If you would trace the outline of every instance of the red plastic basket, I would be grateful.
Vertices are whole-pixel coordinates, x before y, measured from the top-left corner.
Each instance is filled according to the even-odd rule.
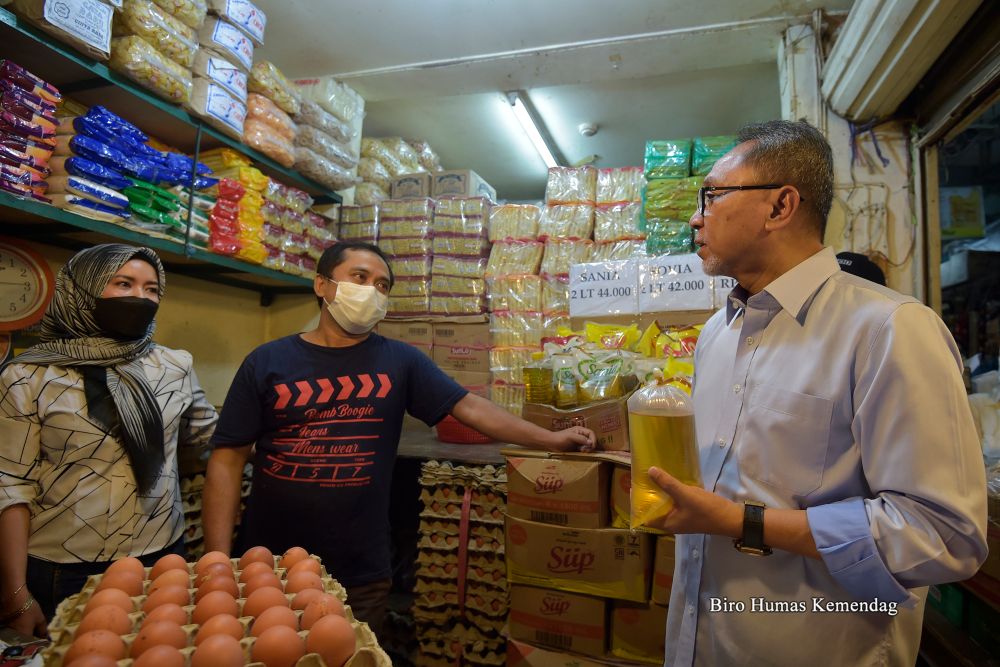
[[[493,443],[492,439],[476,430],[461,423],[449,414],[436,425],[437,439],[442,442],[458,444],[484,444]]]

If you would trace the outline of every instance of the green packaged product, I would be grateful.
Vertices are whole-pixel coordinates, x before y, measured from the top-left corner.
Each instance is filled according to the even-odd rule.
[[[690,171],[692,144],[690,139],[680,139],[676,140],[651,140],[646,143],[644,162],[644,172],[647,179],[664,178],[685,178],[690,176]]]
[[[716,161],[736,146],[737,140],[735,136],[729,135],[706,137],[695,137],[693,144],[691,166],[691,174],[695,176],[704,176],[710,172]]]

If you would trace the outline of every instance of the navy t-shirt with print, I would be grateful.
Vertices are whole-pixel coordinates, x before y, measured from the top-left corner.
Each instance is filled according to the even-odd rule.
[[[251,546],[264,545],[277,554],[297,545],[321,557],[329,573],[345,585],[358,585],[390,577],[390,559],[388,513],[392,472],[405,411],[431,425],[440,421],[467,392],[435,366],[431,360],[413,346],[373,334],[362,343],[341,349],[310,344],[296,334],[259,346],[244,361],[229,390],[212,442],[216,447],[239,446],[255,443],[253,482],[234,555]]]

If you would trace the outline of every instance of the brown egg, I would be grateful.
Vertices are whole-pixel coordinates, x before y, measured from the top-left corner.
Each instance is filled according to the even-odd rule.
[[[78,636],[94,630],[107,630],[117,635],[125,635],[131,632],[133,624],[127,613],[120,607],[114,604],[107,604],[92,609],[81,621],[75,633]]]
[[[310,630],[317,620],[328,615],[337,615],[346,617],[346,612],[343,603],[333,595],[324,593],[321,597],[311,602],[306,606],[301,619],[301,628],[304,630]]]
[[[147,650],[155,646],[166,645],[181,649],[187,647],[187,636],[183,629],[178,625],[169,621],[159,621],[148,624],[144,624],[133,641],[131,648],[130,655],[133,659],[137,658]]]
[[[107,630],[95,630],[81,635],[75,638],[63,659],[64,664],[69,665],[79,657],[89,653],[99,654],[117,660],[124,659],[126,655],[126,646],[121,637]]]
[[[328,667],[341,667],[354,655],[356,648],[356,638],[354,630],[347,619],[338,615],[330,615],[319,619],[312,627],[306,639],[307,652],[317,653],[321,656]]]
[[[283,554],[279,562],[279,567],[289,569],[302,560],[309,558],[308,552],[303,547],[291,547]]]
[[[108,573],[103,576],[96,589],[98,591],[109,589],[116,589],[121,590],[131,597],[140,596],[143,592],[143,577],[133,572],[125,571],[117,571],[119,572]]]
[[[288,606],[289,602],[281,590],[270,587],[265,587],[256,591],[247,597],[243,609],[243,616],[250,616],[257,617],[267,609],[274,606]]]
[[[117,667],[117,661],[114,660],[107,656],[93,653],[88,653],[74,659],[72,664],[64,662],[64,667]]]
[[[225,576],[235,581],[235,574],[230,563],[211,563],[202,569],[201,573],[196,575],[194,585],[197,588],[206,581],[217,576]]]
[[[150,594],[143,603],[142,610],[147,613],[155,609],[162,604],[172,603],[182,607],[186,605],[190,604],[190,594],[188,589],[177,586],[167,586],[156,591]]]
[[[221,575],[212,578],[204,582],[199,586],[195,595],[195,603],[199,601],[207,594],[214,591],[224,591],[236,598],[240,597],[239,589],[233,578]]]
[[[149,648],[142,653],[139,658],[134,661],[132,667],[185,667],[185,660],[184,656],[178,648],[168,645],[157,645]]]
[[[175,603],[164,603],[147,612],[143,620],[142,625],[153,622],[162,621],[169,621],[181,625],[187,625],[189,620],[188,614],[183,608]]]
[[[323,590],[323,584],[320,576],[312,572],[305,571],[292,574],[287,577],[284,590],[288,593],[295,594],[307,588],[313,588]]]
[[[243,667],[245,660],[243,649],[239,642],[231,636],[219,634],[206,638],[197,648],[194,652],[191,661],[191,667]]]
[[[261,562],[266,564],[273,569],[274,565],[274,558],[272,552],[264,546],[257,546],[247,550],[239,560],[239,569],[245,569],[250,563],[257,562]]]
[[[294,595],[291,605],[292,610],[304,610],[308,604],[314,600],[327,594],[317,589],[307,588]]]
[[[177,586],[186,589],[190,588],[190,578],[186,570],[172,569],[163,573],[154,579],[147,590],[147,594],[151,594],[160,589],[170,586]]]
[[[226,614],[221,614],[210,618],[201,625],[194,640],[194,645],[198,646],[210,637],[221,634],[230,636],[238,640],[244,637],[245,631],[242,623],[233,616]]]
[[[311,558],[307,558],[293,565],[286,575],[286,578],[300,572],[312,572],[319,576],[321,575],[321,565],[319,560]]]
[[[205,554],[198,560],[194,567],[194,572],[196,575],[200,575],[208,565],[215,563],[223,563],[227,565],[231,568],[231,561],[228,555],[219,551],[213,551]]]
[[[120,572],[130,572],[138,575],[141,579],[145,579],[145,569],[141,561],[137,558],[131,556],[116,560],[105,570],[105,574],[110,574]]]
[[[108,604],[112,604],[121,608],[128,613],[135,611],[135,606],[129,595],[123,591],[109,588],[95,593],[88,601],[84,610],[84,617],[93,609]]]
[[[274,570],[272,566],[266,563],[258,562],[247,564],[249,565],[240,572],[239,583],[246,583],[255,576],[262,574],[274,574]]]
[[[266,667],[292,667],[305,653],[305,644],[294,630],[286,626],[279,625],[270,628],[258,637],[252,648],[252,660],[264,663]]]
[[[183,556],[176,554],[167,554],[156,561],[150,572],[149,578],[154,581],[164,573],[171,570],[181,570],[186,574],[188,573],[187,564]]]
[[[227,614],[235,617],[239,617],[239,607],[233,596],[223,591],[212,591],[204,596],[196,605],[192,615],[192,623],[201,624],[217,614]]]
[[[282,585],[276,574],[272,573],[266,573],[258,574],[245,583],[243,589],[243,597],[249,597],[252,593],[261,588],[268,587],[276,588],[282,591]]]
[[[264,611],[255,619],[251,628],[251,636],[258,637],[264,632],[272,627],[282,625],[298,632],[298,618],[294,611],[286,607],[278,606],[274,606]]]

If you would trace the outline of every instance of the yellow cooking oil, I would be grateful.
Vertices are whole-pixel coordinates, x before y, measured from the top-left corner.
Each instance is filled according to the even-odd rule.
[[[523,374],[525,386],[525,401],[531,403],[554,405],[554,390],[553,371],[551,361],[546,362],[544,352],[537,352],[532,354],[533,360],[523,368]]]
[[[648,475],[649,468],[655,466],[667,472],[684,483],[701,486],[700,467],[695,436],[695,423],[693,414],[650,414],[629,410],[629,437],[631,449],[631,528],[646,526],[667,515],[673,509],[673,500]]]

